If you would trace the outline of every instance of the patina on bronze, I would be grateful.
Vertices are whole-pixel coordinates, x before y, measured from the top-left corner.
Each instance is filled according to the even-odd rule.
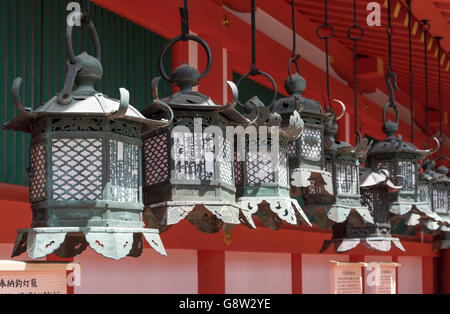
[[[29,174],[30,199],[33,216],[31,228],[19,230],[12,256],[17,256],[26,251],[31,259],[41,258],[52,253],[63,258],[68,258],[82,253],[88,245],[99,254],[116,260],[129,256],[138,257],[143,252],[143,237],[160,254],[167,255],[157,230],[144,228],[143,220],[142,187],[141,133],[167,126],[172,121],[147,119],[129,104],[129,94],[126,89],[120,88],[121,101],[107,97],[94,89],[94,85],[101,80],[103,73],[100,44],[94,24],[87,18],[82,18],[83,25],[87,25],[93,38],[96,52],[94,57],[85,52],[75,57],[72,44],[73,27],[68,24],[66,41],[68,53],[66,81],[62,92],[34,111],[23,106],[19,97],[20,77],[14,81],[12,92],[13,101],[20,115],[4,127],[9,130],[31,133]],[[170,108],[159,105],[164,111],[171,113]]]
[[[255,227],[249,211],[241,209],[236,202],[236,190],[233,167],[233,144],[226,135],[226,126],[246,126],[253,123],[235,109],[238,96],[236,87],[232,82],[228,82],[233,91],[233,102],[222,106],[217,104],[209,97],[193,89],[210,70],[212,62],[211,52],[207,43],[200,37],[188,34],[188,14],[186,6],[182,11],[182,34],[167,42],[160,52],[160,71],[164,79],[180,88],[180,91],[159,101],[158,88],[159,78],[155,78],[152,84],[154,103],[142,111],[143,116],[150,117],[159,116],[161,112],[155,104],[167,104],[174,112],[174,119],[170,126],[160,130],[147,132],[143,135],[144,147],[144,197],[145,211],[144,218],[146,225],[164,231],[186,218],[191,223],[199,230],[205,233],[216,233],[223,229],[227,232],[233,227],[242,223],[251,228]],[[175,68],[169,76],[163,66],[164,55],[175,43],[188,40],[197,42],[205,49],[207,57],[207,68],[201,75],[195,67],[185,64]],[[213,127],[221,132],[211,132],[209,127]],[[208,157],[214,156],[211,161]]]

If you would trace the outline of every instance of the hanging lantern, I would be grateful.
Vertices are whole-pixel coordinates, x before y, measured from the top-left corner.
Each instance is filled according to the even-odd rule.
[[[387,252],[391,250],[391,244],[402,251],[405,251],[399,239],[391,237],[391,229],[389,207],[389,195],[400,190],[403,186],[397,186],[391,181],[389,172],[385,170],[381,170],[378,172],[373,172],[369,169],[360,166],[359,172],[361,193],[361,204],[368,208],[373,219],[373,223],[366,223],[363,228],[354,224],[351,219],[345,223],[335,224],[333,227],[333,239],[325,241],[321,252],[326,251],[331,244],[334,244],[335,252],[342,253],[350,250],[362,243],[367,249],[377,251]]]
[[[388,108],[392,106],[390,101],[385,107],[383,113],[383,131],[387,136],[386,140],[381,141],[375,145],[368,154],[367,163],[372,170],[377,171],[382,169],[387,170],[390,174],[390,179],[398,184],[399,180],[403,181],[403,188],[396,192],[391,194],[389,200],[389,210],[393,215],[393,226],[402,219],[406,219],[407,226],[419,226],[422,219],[435,219],[430,207],[430,204],[425,201],[420,201],[418,178],[418,162],[434,152],[430,150],[420,150],[410,143],[402,140],[402,138],[394,136],[398,130],[399,117],[397,107],[394,106],[396,117],[396,122],[386,121],[386,113]]]
[[[444,166],[440,166],[435,170],[434,175],[431,186],[432,199],[433,211],[439,215],[446,216],[450,215],[450,203],[449,201],[450,195],[449,191],[450,187],[450,180],[448,176],[448,169]]]
[[[280,115],[283,121],[282,125],[288,125],[291,116],[295,112],[300,112],[304,123],[304,130],[299,138],[289,143],[289,166],[291,170],[291,181],[292,191],[291,196],[298,197],[301,193],[301,188],[307,188],[311,186],[318,186],[331,196],[333,192],[332,178],[330,173],[325,170],[324,135],[325,123],[329,120],[331,116],[324,113],[319,102],[306,98],[302,96],[306,88],[306,80],[297,72],[285,80],[285,89],[291,97],[277,100],[274,105],[274,112]]]
[[[100,81],[103,73],[99,40],[94,24],[84,15],[82,24],[87,24],[95,42],[96,58],[84,52],[75,57],[72,44],[73,27],[68,24],[66,41],[68,53],[67,74],[63,91],[35,111],[23,107],[19,98],[20,78],[15,79],[12,90],[13,100],[20,115],[4,127],[9,130],[31,133],[30,156],[30,199],[33,217],[30,229],[19,230],[12,256],[17,256],[26,251],[31,259],[41,258],[52,253],[63,258],[73,257],[84,251],[88,245],[98,253],[106,257],[118,260],[126,256],[138,257],[143,251],[142,235],[157,252],[166,255],[157,230],[144,228],[142,216],[143,209],[141,187],[141,131],[147,131],[166,126],[169,121],[145,119],[136,109],[129,105],[129,92],[120,88],[121,101],[109,98],[94,89],[94,85]]]
[[[169,127],[155,132],[149,132],[144,135],[144,197],[145,211],[144,218],[147,225],[163,231],[185,218],[199,230],[206,233],[218,233],[222,228],[226,231],[242,222],[247,226],[255,228],[250,213],[239,208],[236,202],[236,189],[234,179],[234,158],[232,141],[225,136],[227,127],[244,126],[252,123],[235,109],[237,96],[237,88],[232,82],[228,82],[233,90],[234,101],[223,106],[215,103],[207,96],[192,90],[210,70],[212,61],[210,48],[204,40],[188,33],[188,26],[184,24],[183,34],[167,42],[160,54],[160,70],[163,78],[179,87],[180,91],[161,101],[158,98],[158,78],[153,81],[153,90],[154,104],[165,103],[174,111],[175,119]],[[162,64],[165,54],[175,43],[186,40],[196,41],[206,50],[208,63],[203,75],[194,67],[184,64],[174,70],[169,77]],[[158,114],[158,106],[151,106],[142,111],[143,116],[150,117]],[[187,17],[187,7],[183,14]]]
[[[437,174],[432,170],[436,164],[433,160],[429,159],[423,160],[422,167],[423,171],[418,173],[418,184],[419,202],[426,203],[429,209],[433,209],[432,193],[433,181]],[[439,228],[440,229],[445,222],[435,211],[431,212],[421,216],[417,214],[413,214],[409,216],[410,221],[414,219],[417,221],[411,222],[407,222],[407,225],[413,225],[417,227],[422,231],[431,234],[435,234],[440,232]]]
[[[303,196],[306,205],[305,208],[310,216],[314,216],[316,224],[323,229],[327,229],[337,223],[342,223],[348,220],[352,220],[353,225],[362,228],[366,222],[373,223],[373,219],[367,207],[361,205],[361,199],[359,181],[359,168],[360,160],[364,159],[371,146],[367,139],[361,140],[358,145],[354,147],[347,143],[335,140],[338,130],[337,121],[344,115],[346,107],[343,103],[339,102],[342,106],[342,112],[337,118],[330,106],[326,108],[328,113],[334,118],[327,123],[325,129],[325,138],[324,142],[325,150],[325,166],[327,171],[332,174],[333,192],[330,196],[323,188],[316,184],[306,188]]]
[[[235,170],[236,184],[238,188],[238,200],[242,207],[254,214],[268,227],[274,230],[278,230],[284,221],[294,226],[302,223],[311,224],[296,200],[290,197],[288,153],[288,142],[298,139],[303,130],[304,123],[296,109],[288,115],[286,123],[281,127],[282,120],[279,114],[271,112],[277,96],[277,87],[275,82],[269,74],[258,70],[256,63],[256,13],[255,0],[251,0],[252,51],[252,63],[250,72],[242,76],[237,83],[237,86],[250,76],[264,76],[270,81],[273,87],[273,97],[271,102],[267,107],[256,96],[251,99],[243,106],[239,103],[243,107],[249,118],[254,121],[252,127],[246,129],[246,133],[237,136]]]
[[[278,230],[284,221],[294,226],[303,223],[312,226],[296,199],[290,198],[288,154],[288,142],[297,139],[303,130],[303,122],[298,112],[294,112],[289,120],[289,124],[280,129],[281,118],[278,114],[274,114],[255,96],[246,104],[246,108],[257,107],[259,113],[254,124],[258,129],[254,128],[253,136],[245,138],[245,157],[243,161],[235,160],[235,175],[238,192],[238,200],[242,207],[254,214],[268,227],[274,230]],[[241,150],[238,144],[236,158]]]
[[[446,249],[450,248],[450,180],[448,177],[448,168],[441,166],[430,173],[432,177],[430,181],[431,199],[434,213],[441,218],[439,225],[439,232],[436,232],[435,236],[434,248]]]

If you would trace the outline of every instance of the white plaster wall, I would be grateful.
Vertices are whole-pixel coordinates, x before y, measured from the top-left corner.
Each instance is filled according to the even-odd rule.
[[[329,261],[331,260],[344,262],[348,262],[348,256],[344,255],[333,255],[311,254],[302,254],[302,286],[303,294],[330,294],[330,266]]]
[[[412,257],[406,256],[404,257],[399,257],[398,261],[401,265],[398,270],[398,276],[399,294],[423,294],[422,285],[422,257]]]
[[[264,253],[242,252],[225,252],[225,267],[226,289],[226,294],[292,294],[291,262],[291,254],[279,253]]]
[[[130,294],[134,293],[153,294],[196,294],[198,290],[197,261],[197,250],[167,250],[168,257],[161,256],[152,249],[145,249],[142,256],[136,259],[128,257],[119,261],[115,261],[104,258],[89,248],[74,260],[81,264],[81,287],[75,287],[75,293],[90,294],[100,293],[111,294]]]

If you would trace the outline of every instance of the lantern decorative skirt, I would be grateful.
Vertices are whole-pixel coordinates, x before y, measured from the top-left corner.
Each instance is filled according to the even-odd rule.
[[[143,236],[158,253],[166,254],[157,229],[144,229],[143,216],[141,166],[141,130],[154,130],[167,125],[167,121],[146,120],[136,109],[129,105],[129,92],[122,88],[120,102],[95,91],[94,86],[102,77],[102,66],[100,60],[100,46],[94,25],[90,22],[89,27],[96,43],[96,58],[84,52],[75,58],[71,48],[73,27],[68,26],[68,38],[69,56],[66,83],[63,91],[35,111],[23,107],[18,96],[21,79],[17,78],[13,85],[13,101],[20,115],[6,125],[6,129],[31,133],[30,153],[30,197],[33,219],[30,229],[19,230],[12,257],[27,251],[30,258],[37,259],[52,253],[64,258],[72,257],[84,251],[88,245],[98,253],[116,260],[128,256],[138,257],[143,251]],[[73,90],[74,82],[78,86]]]
[[[329,195],[333,194],[332,178],[330,173],[325,169],[324,146],[324,127],[327,120],[332,118],[323,112],[320,103],[302,96],[306,88],[306,81],[298,72],[285,80],[285,89],[292,97],[277,100],[274,105],[274,112],[279,114],[283,120],[282,125],[287,125],[293,112],[295,111],[300,112],[304,123],[304,130],[299,138],[289,143],[289,160],[291,183],[291,197],[297,197],[301,195],[301,189],[316,185],[320,185]]]
[[[245,152],[241,152],[242,145],[236,144],[237,150],[235,165],[235,173],[238,201],[241,207],[255,215],[268,227],[274,230],[278,230],[284,222],[293,225],[304,223],[311,226],[309,220],[296,200],[290,197],[288,153],[288,142],[294,140],[300,136],[304,125],[297,110],[292,114],[289,125],[280,129],[281,118],[278,114],[274,114],[255,96],[246,105],[247,109],[252,106],[258,108],[258,115],[249,118],[256,118],[252,131],[247,138],[245,133],[237,139],[245,142]],[[246,157],[241,159],[236,159],[240,153]]]
[[[383,169],[377,173],[365,168],[360,167],[361,204],[369,209],[373,220],[372,224],[368,222],[362,227],[355,225],[351,219],[345,223],[335,224],[333,227],[333,239],[325,241],[321,251],[322,252],[326,251],[332,243],[336,252],[341,253],[351,250],[362,243],[367,249],[378,251],[386,252],[391,250],[391,244],[402,251],[405,251],[399,239],[391,236],[390,214],[389,211],[388,194],[400,190],[403,186],[397,186],[389,180],[389,173]]]
[[[145,220],[147,226],[155,227],[163,231],[185,219],[191,223],[199,230],[205,233],[218,233],[222,228],[226,231],[241,223],[254,228],[250,213],[239,208],[236,202],[236,191],[233,168],[234,159],[232,143],[226,136],[226,128],[247,125],[251,122],[234,109],[235,104],[217,105],[207,96],[191,89],[199,83],[200,78],[207,74],[211,65],[211,53],[207,43],[197,36],[188,35],[188,39],[197,41],[205,48],[208,58],[207,70],[201,76],[197,69],[185,64],[175,69],[169,78],[161,64],[160,71],[166,80],[180,87],[180,92],[161,100],[173,109],[175,117],[172,125],[160,131],[147,133],[143,136],[144,144],[144,186]],[[161,54],[161,61],[170,46],[183,39],[179,36],[168,42]],[[159,113],[152,106],[142,111],[144,116],[151,117]],[[159,103],[157,89],[159,78],[154,80],[154,94],[155,102]],[[237,89],[233,83],[228,82],[233,89],[234,100],[237,96]]]

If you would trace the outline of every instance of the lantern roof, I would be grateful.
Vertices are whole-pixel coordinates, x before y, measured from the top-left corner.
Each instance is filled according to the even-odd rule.
[[[232,122],[246,125],[252,122],[235,109],[238,97],[238,91],[236,85],[230,81],[227,82],[232,91],[233,97],[233,101],[224,105],[220,105],[216,103],[209,97],[199,92],[192,90],[193,86],[191,85],[186,86],[178,92],[166,98],[159,100],[158,93],[158,85],[161,78],[159,76],[153,80],[152,86],[153,96],[155,100],[152,106],[150,106],[141,111],[142,115],[148,117],[160,111],[159,107],[154,105],[161,103],[167,104],[173,111],[200,111],[217,112]],[[178,76],[183,75],[176,71],[180,68],[189,69],[185,71],[186,76],[190,75],[192,69],[197,70],[189,65],[183,65],[182,66],[174,70],[173,73],[177,73]]]
[[[388,170],[382,169],[376,173],[370,169],[360,166],[360,188],[369,188],[377,186],[384,185],[387,189],[389,193],[395,192],[401,190],[404,186],[398,186],[393,183],[390,179],[390,174]]]
[[[12,93],[13,101],[17,109],[20,114],[12,121],[4,126],[5,129],[27,132],[31,132],[31,121],[37,118],[44,117],[59,117],[61,118],[75,115],[79,117],[105,117],[111,119],[116,119],[134,121],[143,124],[148,129],[154,129],[168,125],[169,121],[165,119],[157,120],[146,119],[138,110],[129,104],[129,92],[123,88],[120,89],[120,100],[113,99],[96,91],[94,85],[101,80],[103,73],[103,69],[100,58],[100,46],[98,43],[96,50],[96,58],[84,52],[70,60],[73,55],[73,49],[69,54],[69,59],[67,63],[67,73],[64,88],[59,94],[52,98],[45,104],[34,111],[30,108],[24,107],[20,101],[19,90],[22,82],[22,78],[18,78],[13,82]],[[89,26],[94,37],[94,41],[98,42],[97,34],[92,23]],[[69,36],[67,42],[72,40],[71,36],[73,27],[68,27]],[[171,109],[166,107],[162,109],[168,113]],[[162,103],[159,107],[164,106]]]
[[[182,35],[176,37],[168,41],[162,49],[159,60],[159,65],[162,78],[168,82],[175,85],[180,88],[180,91],[160,101],[159,96],[158,87],[161,77],[156,77],[152,83],[152,95],[154,99],[154,104],[165,104],[175,111],[215,111],[234,123],[247,125],[251,122],[238,112],[235,108],[238,102],[238,90],[236,86],[233,82],[229,81],[226,83],[231,87],[233,96],[233,102],[225,105],[218,105],[209,97],[192,89],[199,84],[201,79],[209,73],[212,63],[212,54],[209,46],[202,38],[190,34],[184,30]],[[201,73],[196,68],[185,63],[174,69],[169,76],[164,68],[164,57],[172,46],[179,41],[188,41],[188,40],[197,42],[204,48],[207,58],[207,63],[205,71]],[[143,115],[147,117],[156,114],[160,111],[158,107],[150,106],[141,111]]]
[[[402,140],[401,136],[399,137],[389,137],[384,140],[379,142],[373,146],[373,148],[369,151],[368,155],[391,153],[406,153],[415,154],[421,159],[425,158],[432,153],[432,150],[421,150],[411,143],[406,141]]]
[[[274,112],[282,115],[285,114],[289,114],[295,111],[297,111],[303,114],[321,115],[325,114],[322,109],[320,102],[315,100],[303,97],[302,95],[306,89],[307,84],[305,79],[297,72],[289,77],[285,81],[285,88],[288,93],[291,96],[287,98],[282,98],[278,100],[274,103]]]

